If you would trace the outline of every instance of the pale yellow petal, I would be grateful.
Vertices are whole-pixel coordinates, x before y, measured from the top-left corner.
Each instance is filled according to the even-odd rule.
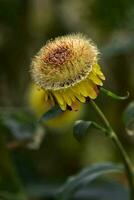
[[[86,100],[84,96],[77,94],[76,93],[76,97],[80,102],[85,103]]]
[[[73,93],[74,93],[75,96],[79,101],[84,103],[86,101],[85,97],[81,95],[79,90],[77,89],[79,88],[73,87],[71,88]]]
[[[96,63],[96,64],[93,65],[93,69],[92,69],[94,73],[98,75],[100,79],[101,78],[103,80],[105,80],[105,77],[101,70],[100,66]]]
[[[101,80],[96,76],[98,75],[96,75],[92,72],[91,72],[88,77],[88,78],[94,82],[96,84],[102,86],[103,84]]]
[[[53,91],[53,93],[55,97],[60,105],[64,105],[64,100],[61,94],[59,93],[61,92]]]
[[[91,99],[95,99],[97,97],[97,93],[94,88],[95,88],[94,82],[93,84],[90,80],[87,80],[86,82],[86,86],[88,91],[88,95]]]
[[[72,101],[70,97],[69,92],[66,91],[65,90],[62,94],[65,101],[70,107],[72,103]]]
[[[64,112],[66,109],[66,104],[62,105],[60,105],[60,107]]]
[[[85,86],[84,85],[84,81],[82,81],[76,85],[76,88],[78,92],[79,90],[79,94],[83,95],[85,97],[89,96],[88,95],[88,93]]]

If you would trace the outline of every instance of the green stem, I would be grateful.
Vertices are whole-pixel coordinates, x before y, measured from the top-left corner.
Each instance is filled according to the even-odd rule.
[[[111,126],[109,122],[101,110],[94,101],[91,100],[91,102],[93,106],[100,116],[106,126],[107,130],[107,132],[109,136],[113,141],[119,151],[125,166],[127,178],[128,178],[128,181],[130,189],[130,194],[131,200],[134,200],[134,175],[133,166],[129,158],[127,153],[121,143],[119,139],[114,131]]]

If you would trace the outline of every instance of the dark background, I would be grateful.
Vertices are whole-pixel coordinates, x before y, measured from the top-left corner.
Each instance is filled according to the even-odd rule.
[[[47,40],[64,34],[81,32],[91,38],[97,45],[101,52],[101,57],[99,62],[103,69],[106,79],[104,87],[120,95],[124,95],[128,90],[130,93],[130,98],[125,101],[117,101],[100,94],[96,101],[100,106],[117,132],[123,144],[124,144],[134,162],[134,151],[133,153],[134,138],[126,133],[122,118],[122,114],[128,103],[134,99],[134,0],[104,0],[100,1],[96,0],[20,0],[0,0],[0,105],[1,113],[14,109],[24,110],[27,106],[26,94],[28,86],[31,80],[29,70],[30,63],[32,58],[39,49],[44,45]],[[39,186],[43,184],[53,183],[56,184],[65,180],[67,176],[74,174],[83,167],[96,162],[107,161],[107,160],[119,162],[120,160],[116,149],[110,140],[93,130],[86,139],[82,143],[78,143],[74,138],[72,132],[72,126],[67,130],[62,130],[63,133],[55,133],[55,130],[48,130],[49,133],[43,140],[40,147],[36,150],[32,150],[23,145],[9,145],[10,148],[7,148],[8,141],[14,138],[15,143],[17,139],[10,135],[9,131],[1,128],[0,167],[0,175],[2,179],[0,191],[15,191],[20,188],[18,182],[27,190],[33,191],[33,197],[35,190],[30,188],[34,185]],[[80,118],[87,119],[92,119],[99,121],[98,117],[95,113],[90,104],[87,104],[83,114]],[[36,200],[40,200],[40,197],[35,197]],[[22,135],[21,131],[17,134]]]

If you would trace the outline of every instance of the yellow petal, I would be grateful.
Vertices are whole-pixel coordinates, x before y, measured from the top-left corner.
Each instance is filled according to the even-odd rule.
[[[97,63],[93,65],[93,72],[99,76],[99,78],[102,78],[100,79],[105,80],[105,77],[102,72],[100,67]]]
[[[76,93],[76,97],[80,102],[85,103],[86,100],[84,96],[77,94]]]
[[[70,107],[72,103],[72,101],[68,92],[66,91],[64,91],[63,94],[62,94],[65,101]]]
[[[79,94],[83,95],[85,97],[89,96],[88,95],[88,93],[84,84],[84,81],[82,81],[76,85],[77,91],[79,91]]]
[[[59,92],[55,91],[53,91],[53,93],[55,97],[60,105],[64,105],[64,100],[62,96]]]
[[[92,72],[91,72],[88,77],[88,78],[94,82],[96,84],[102,86],[103,84],[101,80]]]
[[[90,80],[87,80],[86,85],[88,91],[88,95],[91,99],[95,99],[97,97],[97,93],[94,88],[95,88],[94,82],[93,84]]]
[[[66,104],[62,105],[60,105],[60,107],[64,112],[66,109]]]
[[[73,87],[71,88],[73,93],[74,93],[75,96],[79,101],[84,103],[86,101],[85,97],[81,95],[79,90],[77,89],[79,88]]]
[[[80,94],[80,87],[79,89],[78,84],[74,86],[73,85],[72,89],[74,93]]]

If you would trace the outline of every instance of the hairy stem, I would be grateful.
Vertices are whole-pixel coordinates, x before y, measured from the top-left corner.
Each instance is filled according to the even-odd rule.
[[[127,153],[124,148],[115,132],[112,128],[109,122],[101,110],[95,102],[91,100],[91,102],[93,106],[103,121],[107,129],[108,136],[110,137],[116,146],[119,151],[120,154],[124,163],[126,171],[126,174],[127,176],[130,189],[130,194],[131,200],[134,200],[134,175],[133,166],[130,159],[129,158],[128,154]]]

